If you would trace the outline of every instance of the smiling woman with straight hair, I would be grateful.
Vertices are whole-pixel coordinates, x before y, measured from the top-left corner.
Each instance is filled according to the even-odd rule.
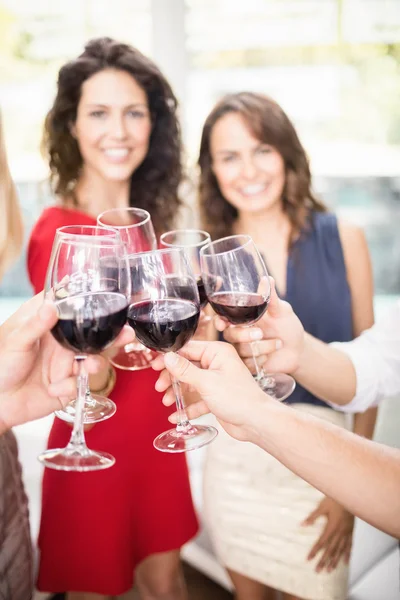
[[[204,125],[200,153],[200,205],[204,226],[214,239],[234,234],[249,234],[260,251],[275,282],[279,295],[289,301],[308,332],[326,342],[348,340],[373,324],[372,277],[368,251],[362,231],[337,219],[313,193],[310,169],[306,153],[289,118],[276,102],[262,94],[243,92],[226,96],[212,110]],[[338,504],[287,470],[275,459],[251,445],[244,446],[221,431],[215,442],[209,447],[205,471],[205,512],[219,558],[228,569],[239,600],[274,598],[276,589],[281,591],[283,600],[344,600],[347,595],[348,561],[352,542],[353,516]],[[297,384],[295,392],[285,400],[296,409],[345,427],[345,417]],[[355,416],[354,431],[368,437],[372,436],[377,410]]]

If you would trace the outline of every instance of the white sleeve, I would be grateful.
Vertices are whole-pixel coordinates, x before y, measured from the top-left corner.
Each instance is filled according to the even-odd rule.
[[[386,315],[385,317],[368,330],[364,332],[357,338],[350,342],[330,344],[348,355],[352,361],[356,372],[357,382],[356,396],[346,405],[337,405],[333,403],[329,403],[333,408],[346,412],[363,412],[369,408],[378,405],[383,398],[400,395],[400,301],[398,301]]]

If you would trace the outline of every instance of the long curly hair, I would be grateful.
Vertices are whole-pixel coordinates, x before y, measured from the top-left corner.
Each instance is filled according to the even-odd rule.
[[[105,69],[114,69],[128,72],[146,93],[152,122],[152,129],[148,153],[144,160],[131,176],[129,205],[149,210],[157,234],[172,227],[181,204],[178,195],[178,187],[182,178],[181,155],[181,133],[177,115],[177,100],[169,84],[156,65],[136,49],[107,37],[93,39],[87,43],[83,52],[78,58],[65,64],[59,71],[56,96],[52,107],[46,117],[42,147],[50,166],[50,180],[54,192],[64,198],[73,198],[75,186],[80,174],[83,161],[77,142],[71,132],[71,126],[75,121],[83,83],[93,75]]]
[[[229,235],[233,232],[233,226],[238,216],[238,210],[228,202],[221,193],[213,168],[210,146],[210,140],[213,128],[219,119],[229,113],[237,113],[243,117],[253,135],[259,140],[274,147],[280,154],[284,160],[286,176],[282,199],[283,208],[292,225],[289,246],[293,242],[297,235],[306,228],[311,211],[323,212],[327,210],[325,205],[314,196],[311,189],[311,176],[308,160],[304,149],[290,120],[278,104],[265,95],[248,92],[242,92],[228,95],[221,99],[208,116],[203,127],[198,163],[200,167],[199,196],[200,211],[203,227],[215,239]]]

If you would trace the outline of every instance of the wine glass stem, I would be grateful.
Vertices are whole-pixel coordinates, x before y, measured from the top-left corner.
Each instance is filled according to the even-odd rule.
[[[95,400],[92,398],[91,393],[90,387],[88,384],[85,391],[85,399],[84,408],[90,408],[94,406],[95,404]]]
[[[77,395],[76,406],[73,430],[71,436],[68,446],[69,449],[86,449],[86,445],[84,433],[84,416],[85,400],[88,387],[88,376],[84,368],[84,364],[85,356],[77,356],[75,359],[78,365],[78,372]]]
[[[176,428],[178,432],[185,431],[191,427],[190,423],[187,416],[184,404],[183,396],[180,383],[175,377],[172,377],[172,384],[175,395],[176,404],[178,415],[178,422]]]
[[[256,369],[256,375],[257,381],[263,381],[263,387],[271,389],[275,387],[276,383],[274,377],[266,374],[262,366],[259,365],[256,354],[257,342],[251,342],[250,344],[252,352],[254,362]]]
[[[256,369],[257,380],[262,379],[265,375],[264,371],[262,366],[259,365],[257,358],[256,352],[257,346],[257,342],[251,342],[250,344],[254,362]]]

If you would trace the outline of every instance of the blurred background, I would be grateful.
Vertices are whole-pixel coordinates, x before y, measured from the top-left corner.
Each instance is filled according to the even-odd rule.
[[[47,182],[47,170],[39,150],[44,117],[54,97],[58,69],[68,58],[77,56],[88,39],[105,34],[134,45],[157,62],[170,81],[180,101],[188,173],[195,177],[200,131],[206,115],[219,97],[226,93],[245,90],[264,92],[277,100],[292,119],[310,158],[316,193],[341,216],[364,227],[372,254],[378,317],[400,294],[400,0],[112,0],[0,0],[0,104],[3,115],[9,159],[25,217],[26,237],[44,206],[52,201]],[[352,600],[391,600],[398,597],[398,552],[395,541],[359,523],[352,564],[351,595]],[[31,295],[23,256],[0,284],[0,321],[26,297]],[[25,479],[32,503],[39,503],[40,470],[31,447],[38,438],[43,445],[44,433],[33,424],[20,437],[20,448],[25,457]],[[400,447],[400,402],[385,402],[380,411],[375,439]],[[186,548],[185,558],[226,586],[226,577],[210,556],[207,539]],[[201,495],[201,454],[190,453],[192,484],[199,504]],[[185,200],[193,208],[194,193],[189,186]],[[34,531],[39,512],[31,510]]]
[[[201,127],[207,113],[218,98],[227,92],[244,90],[259,91],[269,94],[281,104],[295,124],[311,161],[315,190],[339,213],[365,227],[373,258],[376,293],[386,298],[400,294],[400,236],[396,236],[400,222],[400,0],[245,0],[106,0],[70,0],[66,2],[51,0],[0,0],[0,100],[5,122],[7,146],[13,174],[18,185],[28,230],[45,203],[50,200],[46,180],[47,172],[39,150],[43,120],[54,95],[57,72],[61,64],[81,51],[86,40],[94,36],[108,35],[133,44],[153,58],[167,75],[180,100],[187,162],[190,172],[196,161]],[[23,257],[15,270],[9,273],[0,288],[2,297],[29,295]]]

